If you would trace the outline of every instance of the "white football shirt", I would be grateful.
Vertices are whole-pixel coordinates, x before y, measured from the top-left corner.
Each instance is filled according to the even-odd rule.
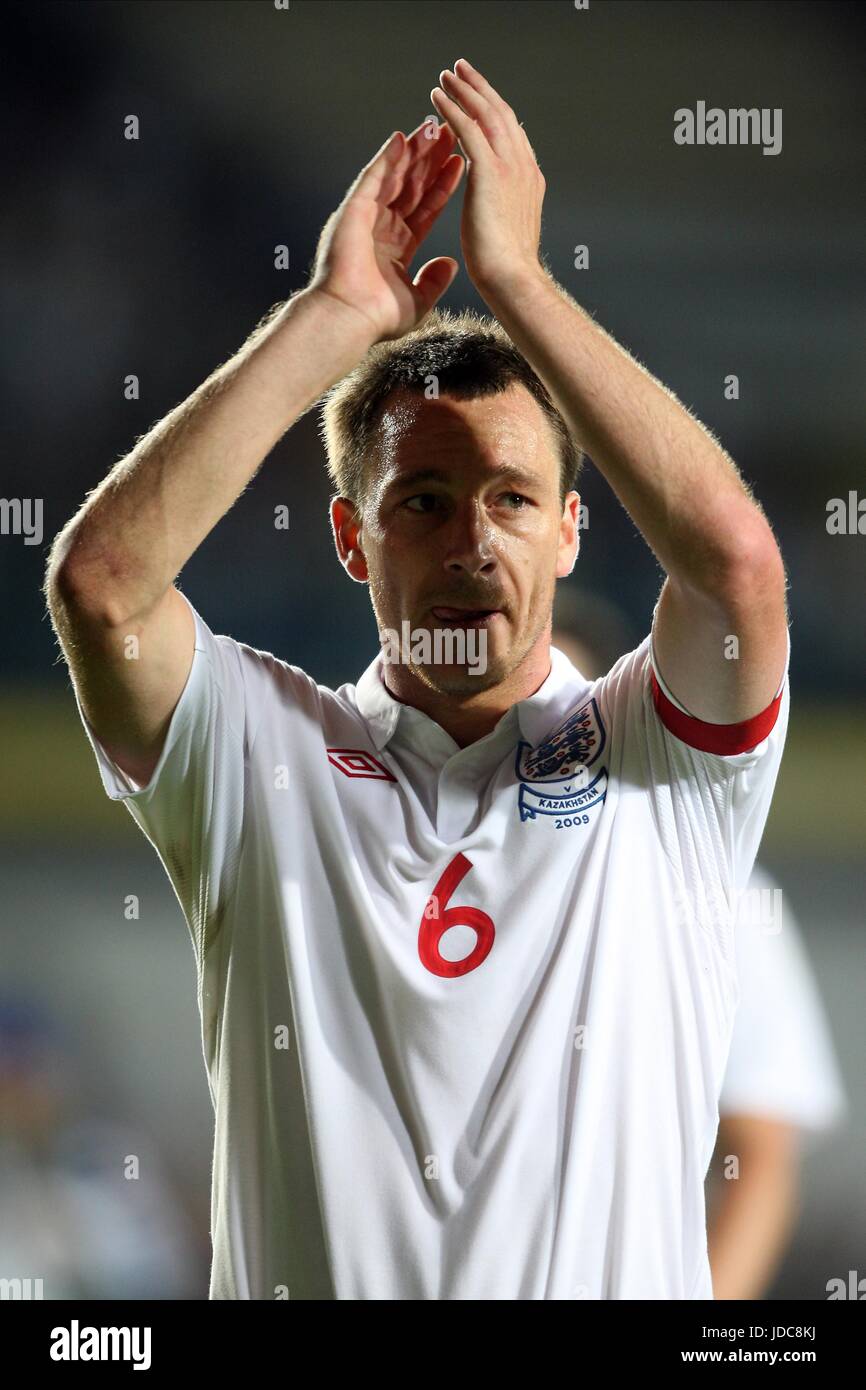
[[[683,712],[652,664],[650,634],[603,677],[589,683],[556,648],[541,689],[509,710],[489,735],[462,750],[434,720],[392,698],[382,681],[380,652],[356,684],[326,689],[302,670],[210,629],[192,606],[196,629],[194,660],[152,779],[138,790],[107,756],[79,708],[108,796],[123,801],[160,855],[186,917],[196,958],[204,1056],[215,1113],[212,1299],[712,1299],[702,1187],[719,1123],[717,1107],[737,996],[730,906],[748,881],[770,804],[789,716],[787,665],[777,698],[764,714],[739,726],[709,726]]]
[[[742,896],[735,934],[735,949],[740,997],[733,1025],[732,1040],[719,1102],[720,1113],[757,1114],[785,1121],[813,1136],[837,1127],[847,1115],[848,1105],[828,1023],[789,895],[763,866],[755,864],[747,893]]]

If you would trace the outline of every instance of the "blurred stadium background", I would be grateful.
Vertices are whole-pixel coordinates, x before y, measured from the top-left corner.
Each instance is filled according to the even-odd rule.
[[[864,485],[864,207],[863,8],[852,4],[592,2],[585,13],[564,3],[258,3],[11,3],[4,12],[5,215],[0,226],[4,495],[45,500],[40,543],[0,535],[6,638],[0,645],[2,948],[0,1154],[7,1166],[0,1212],[19,1212],[0,1247],[77,1297],[206,1297],[212,1117],[199,1039],[192,951],[177,901],[155,856],[127,813],[104,797],[39,592],[50,541],[117,457],[237,348],[268,307],[305,283],[320,227],[362,165],[392,129],[410,130],[432,112],[428,91],[459,55],[477,63],[519,111],[547,179],[543,249],[558,280],[716,432],[751,481],[778,534],[791,576],[792,712],[789,739],[761,855],[790,894],[829,1017],[852,1110],[845,1126],[806,1154],[800,1226],[769,1297],[824,1298],[826,1280],[863,1267],[865,1220],[863,1053],[866,644],[863,639],[864,537],[827,534],[827,501]],[[376,650],[369,598],[338,567],[327,525],[328,485],[313,411],[279,445],[256,481],[188,564],[179,581],[213,629],[276,653],[332,687],[356,679]],[[591,512],[574,580],[620,606],[643,635],[662,579],[654,560],[602,477],[589,465],[581,493]],[[703,99],[708,105],[783,108],[783,149],[675,147],[673,109]],[[109,1153],[141,1156],[137,1212],[122,1214]],[[458,207],[447,210],[424,255],[459,254]],[[484,307],[462,269],[444,303]],[[23,1150],[34,1183],[19,1190],[7,1177]],[[590,246],[590,270],[573,269],[574,246]],[[739,375],[740,400],[724,400],[723,377]],[[290,507],[289,531],[274,530],[274,506]],[[140,139],[123,139],[123,121],[138,115]],[[289,270],[274,269],[274,247],[289,247]],[[140,920],[125,919],[126,895],[139,896]],[[139,376],[140,399],[124,398],[127,375]]]

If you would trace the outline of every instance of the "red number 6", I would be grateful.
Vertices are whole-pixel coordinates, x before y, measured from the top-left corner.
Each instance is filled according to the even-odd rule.
[[[447,902],[473,864],[459,852],[444,871],[425,907],[419,931],[418,948],[421,961],[427,970],[436,975],[449,978],[459,977],[475,969],[483,963],[492,948],[495,932],[494,925],[489,915],[477,908],[469,906],[446,908]],[[445,931],[456,925],[468,925],[476,931],[477,940],[473,951],[463,959],[454,961],[444,958],[439,951],[439,944]]]

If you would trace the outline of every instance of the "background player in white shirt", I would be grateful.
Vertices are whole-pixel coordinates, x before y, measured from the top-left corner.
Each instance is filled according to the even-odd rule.
[[[797,919],[780,882],[761,865],[756,864],[741,909],[735,938],[740,995],[719,1103],[720,1123],[716,1152],[709,1171],[709,1248],[716,1299],[752,1299],[764,1296],[777,1272],[795,1227],[801,1203],[800,1152],[844,1121],[848,1107],[830,1032]],[[773,904],[766,921],[753,909],[758,897]],[[729,1156],[739,1159],[736,1179],[729,1172]]]
[[[715,1152],[707,1176],[709,1252],[715,1299],[755,1299],[764,1296],[778,1270],[796,1224],[801,1195],[800,1146],[841,1123],[848,1107],[828,1023],[797,919],[779,881],[757,862],[741,901],[735,934],[738,996],[730,1048],[719,1100],[719,1129]],[[633,642],[629,626],[617,606],[570,584],[557,590],[552,641],[588,679],[598,679]],[[736,1172],[729,1163],[732,1155],[738,1160]]]
[[[215,1112],[212,1298],[711,1298],[702,1194],[734,1004],[731,911],[751,869],[781,757],[788,714],[786,583],[781,555],[765,516],[719,443],[551,280],[538,255],[544,181],[515,113],[463,59],[431,95],[446,121],[385,142],[324,228],[310,285],[273,313],[235,357],[134,446],[54,542],[45,589],[108,795],[124,801],[159,851],[185,912],[196,956],[204,1049]],[[373,662],[356,685],[329,692],[296,667],[212,632],[173,581],[291,424],[334,386],[325,414],[329,465],[340,486],[330,512],[339,556],[351,578],[368,584],[380,631],[484,628],[488,663],[483,677],[457,663]],[[553,592],[578,555],[577,444],[590,454],[667,572],[650,635],[592,686],[549,646]],[[460,231],[465,267],[500,326],[430,314],[458,270],[452,257],[435,257],[410,281],[408,265],[464,171],[456,139],[470,162]],[[397,383],[371,413],[351,407],[382,371]],[[486,388],[461,387],[462,342]]]

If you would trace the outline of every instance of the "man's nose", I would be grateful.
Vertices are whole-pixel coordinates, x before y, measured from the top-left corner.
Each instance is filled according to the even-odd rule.
[[[462,572],[470,575],[491,574],[498,564],[492,540],[489,521],[480,504],[467,503],[456,508],[449,527],[445,566],[452,573]]]

